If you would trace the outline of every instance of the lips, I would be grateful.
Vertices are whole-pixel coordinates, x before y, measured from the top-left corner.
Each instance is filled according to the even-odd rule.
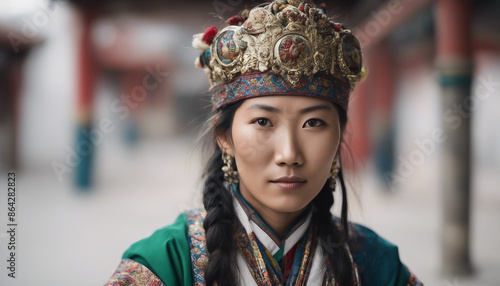
[[[307,181],[306,180],[296,176],[292,176],[290,177],[281,177],[271,181],[274,184],[284,191],[288,191],[286,192],[292,191],[298,189],[304,185]]]
[[[306,182],[306,180],[302,178],[295,176],[288,177],[284,176],[285,177],[281,177],[274,180],[271,180],[271,182],[275,183],[279,182],[286,183],[301,183]]]

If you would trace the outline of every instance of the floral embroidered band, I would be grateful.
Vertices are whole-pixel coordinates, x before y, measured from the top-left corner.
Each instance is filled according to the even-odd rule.
[[[123,259],[113,275],[109,281],[104,286],[124,286],[137,285],[160,286],[166,286],[153,272],[151,272],[148,268],[141,264],[133,260],[129,259]]]
[[[349,95],[349,85],[336,78],[325,75],[318,74],[310,81],[305,78],[295,87],[288,84],[282,77],[271,72],[255,74],[240,76],[230,83],[217,85],[213,90],[212,97],[212,101],[215,109],[230,103],[243,99],[261,96],[280,95],[297,95],[317,97],[323,99],[329,100],[337,104],[345,110],[347,110]]]

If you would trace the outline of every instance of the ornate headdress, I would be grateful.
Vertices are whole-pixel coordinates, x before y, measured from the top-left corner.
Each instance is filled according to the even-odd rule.
[[[316,8],[312,3],[289,0],[276,0],[278,1],[257,6],[250,11],[246,10],[228,20],[229,26],[219,31],[214,27],[208,28],[205,33],[194,35],[193,46],[203,52],[195,63],[199,67],[204,68],[210,77],[212,101],[216,109],[235,101],[251,97],[270,95],[302,95],[318,97],[333,101],[346,110],[350,92],[366,73],[362,65],[362,56],[359,42],[350,31],[327,17],[322,8]]]

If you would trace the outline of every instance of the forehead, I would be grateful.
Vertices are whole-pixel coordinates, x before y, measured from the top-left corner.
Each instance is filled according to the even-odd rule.
[[[286,113],[297,113],[301,110],[308,107],[315,106],[323,106],[327,108],[318,110],[328,110],[333,112],[337,112],[332,102],[324,99],[313,97],[304,96],[296,95],[277,95],[275,96],[266,96],[250,98],[246,99],[242,104],[239,109],[247,111],[254,110],[263,109],[258,107],[267,106],[272,107]]]

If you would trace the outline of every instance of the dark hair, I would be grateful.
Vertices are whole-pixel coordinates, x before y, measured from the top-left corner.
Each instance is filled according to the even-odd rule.
[[[224,174],[221,169],[224,164],[222,158],[222,151],[216,143],[216,134],[225,135],[227,139],[231,140],[231,129],[235,112],[244,101],[240,100],[218,111],[205,123],[204,132],[200,137],[204,137],[204,151],[210,154],[202,174],[203,186],[203,203],[207,213],[203,225],[206,232],[206,243],[208,254],[208,261],[205,267],[205,279],[206,285],[213,285],[224,286],[237,284],[237,270],[234,265],[236,260],[236,249],[233,238],[234,229],[233,224],[236,218],[231,192],[224,185]],[[341,226],[333,222],[330,210],[334,203],[333,190],[329,187],[330,179],[326,182],[319,194],[313,200],[313,219],[318,225],[318,244],[322,249],[325,256],[332,264],[335,278],[339,285],[353,285],[352,266],[348,253],[344,245],[348,241],[347,212],[347,193],[343,176],[341,168],[338,174],[342,192]],[[342,134],[344,134],[347,118],[345,111],[334,104],[338,112]]]

